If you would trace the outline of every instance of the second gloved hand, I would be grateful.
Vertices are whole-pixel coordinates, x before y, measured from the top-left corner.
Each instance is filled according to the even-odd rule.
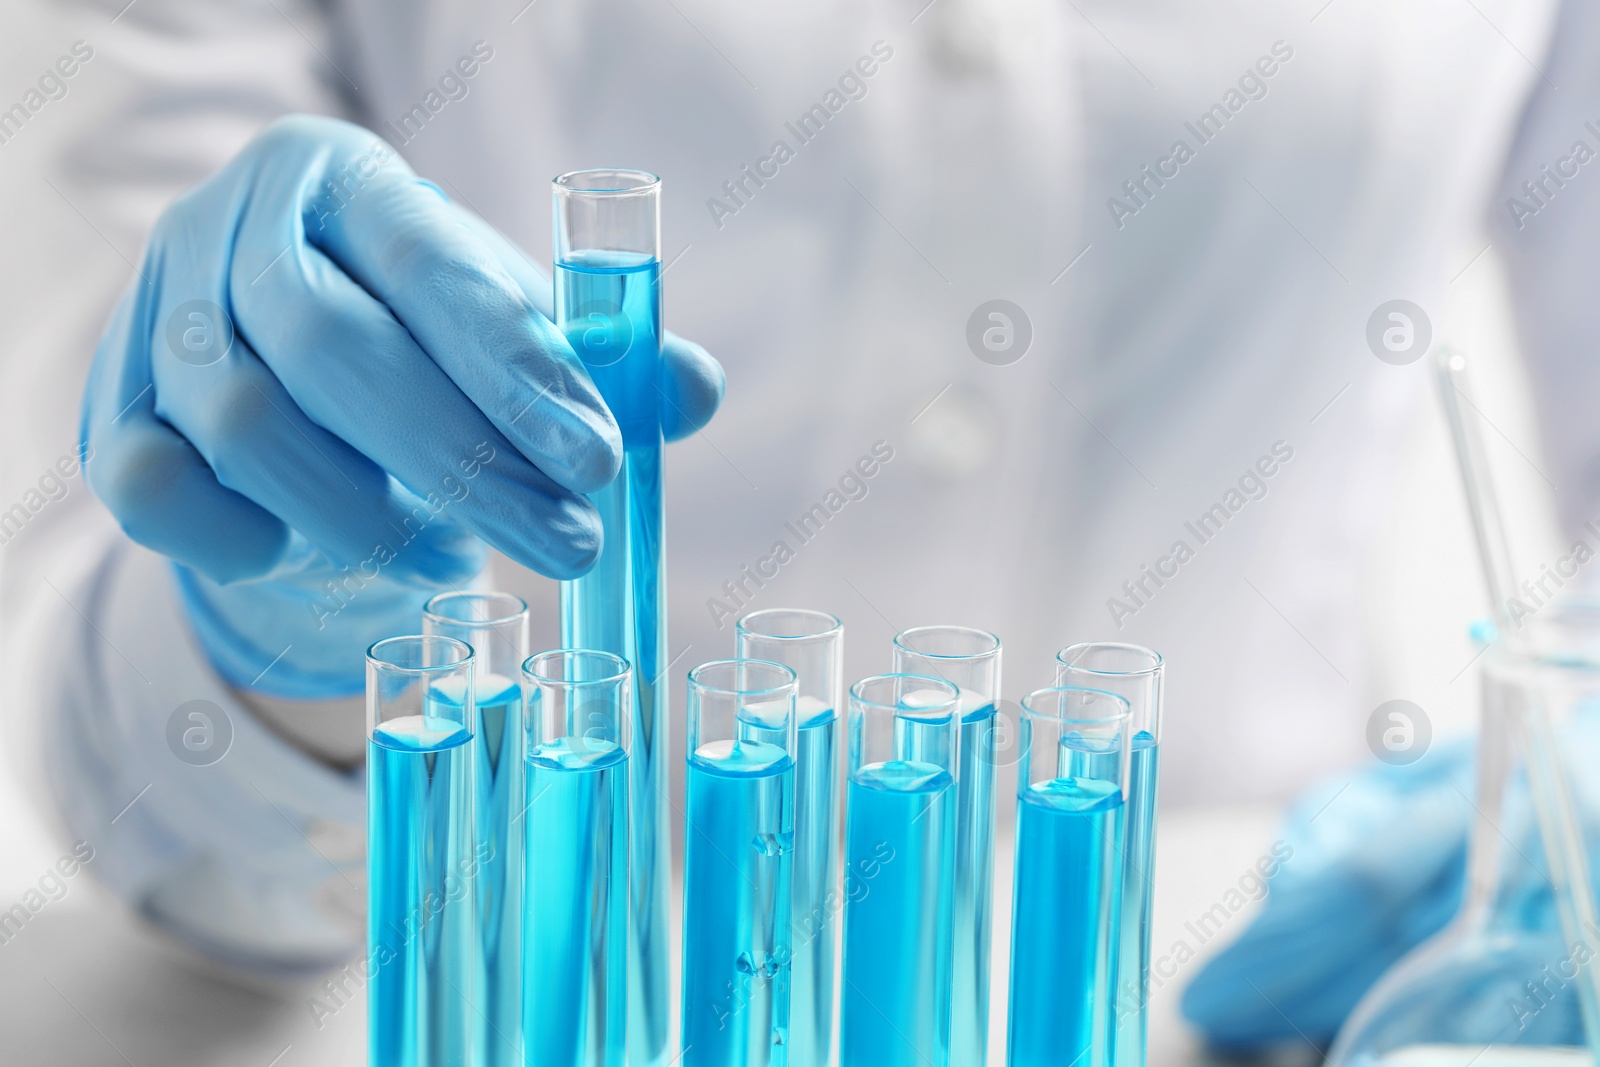
[[[1455,914],[1463,892],[1467,831],[1472,815],[1472,746],[1460,743],[1436,748],[1412,766],[1376,766],[1349,780],[1318,786],[1296,801],[1280,834],[1292,851],[1272,880],[1263,910],[1243,934],[1206,964],[1184,992],[1181,1011],[1215,1046],[1246,1051],[1282,1042],[1312,1041],[1325,1048],[1365,991],[1403,955],[1437,931]]]
[[[604,486],[618,472],[621,444],[616,424],[566,340],[548,319],[549,281],[494,230],[420,179],[371,132],[331,119],[292,117],[270,125],[223,171],[173,204],[157,223],[141,265],[99,346],[85,398],[82,434],[95,454],[89,481],[130,537],[193,570],[182,583],[202,643],[232,685],[252,684],[245,672],[301,633],[326,628],[352,573],[387,590],[363,599],[383,615],[412,615],[425,589],[460,584],[482,568],[484,541],[542,574],[565,579],[586,571],[601,547],[598,516],[583,494]],[[722,396],[722,370],[701,348],[668,335],[662,359],[662,426],[669,440],[708,422]],[[309,662],[284,697],[334,696],[359,689],[359,659],[333,678]]]

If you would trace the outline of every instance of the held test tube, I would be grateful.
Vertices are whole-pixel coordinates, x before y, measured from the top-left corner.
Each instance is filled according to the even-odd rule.
[[[1008,1067],[1050,1067],[1069,1063],[1087,1067],[1110,1067],[1112,1053],[1113,984],[1116,974],[1120,915],[1125,787],[1129,753],[1129,702],[1111,693],[1074,687],[1038,690],[1024,699],[1019,734],[1022,772],[1018,784],[1008,1046]]]
[[[367,652],[369,909],[368,945],[371,976],[368,988],[369,1063],[386,1067],[472,1067],[476,956],[474,921],[476,873],[485,858],[476,847],[473,814],[474,769],[474,662],[472,649],[463,642],[442,636],[407,636],[377,642]]]
[[[951,995],[951,1062],[966,1067],[983,1067],[987,1059],[995,812],[995,717],[1001,682],[1001,641],[988,631],[958,626],[926,626],[903,631],[894,638],[893,669],[897,672],[937,677],[956,685],[960,691],[959,770],[956,789],[956,828]]]
[[[768,609],[744,615],[736,624],[738,657],[779,662],[795,671],[797,682],[797,720],[794,853],[793,866],[793,950],[788,1067],[826,1067],[831,1062],[835,953],[839,853],[838,810],[840,784],[839,713],[842,696],[843,625],[836,617],[816,610]]]
[[[523,695],[518,672],[528,653],[528,607],[519,597],[495,592],[454,592],[435,596],[424,606],[423,633],[455,638],[471,646],[474,656],[475,812],[478,848],[484,855],[477,876],[476,922],[480,965],[475,1017],[476,1067],[522,1067],[520,1023],[521,1003],[522,838],[520,825],[512,824],[524,809],[524,757]]]
[[[789,667],[763,661],[734,659],[704,664],[689,673],[687,713],[688,737],[683,893],[682,1064],[686,1067],[785,1067],[790,988],[796,674]]]
[[[530,801],[524,822],[527,871],[523,956],[526,961],[523,1028],[528,1064],[540,1067],[623,1067],[626,1053],[628,781],[631,680],[629,664],[611,653],[560,649],[528,658],[523,671],[528,697],[527,784]]]
[[[854,684],[849,694],[846,874],[840,1067],[948,1067],[949,1029],[959,691],[954,684],[935,678],[901,674],[870,677]]]
[[[589,574],[560,586],[561,641],[564,647],[603,650],[625,658],[633,667],[630,779],[630,925],[629,1062],[636,1067],[650,1067],[663,1061],[666,1053],[669,940],[666,918],[670,863],[663,776],[669,730],[668,688],[664,685],[666,634],[658,377],[661,337],[661,297],[659,285],[659,178],[638,170],[585,170],[562,175],[554,180],[554,300],[557,324],[584,365],[620,427],[624,452],[621,472],[611,484],[590,496],[602,519],[603,551]]]
[[[1116,1067],[1144,1067],[1147,1055],[1148,1009],[1151,957],[1151,918],[1160,742],[1163,707],[1163,659],[1158,653],[1140,646],[1111,641],[1071,645],[1057,654],[1057,685],[1086,687],[1116,693],[1130,702],[1130,765],[1126,792],[1128,803],[1122,883],[1123,901],[1113,1038]]]

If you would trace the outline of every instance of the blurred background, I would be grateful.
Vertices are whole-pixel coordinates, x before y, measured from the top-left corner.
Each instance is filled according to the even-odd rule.
[[[593,0],[592,16],[665,34],[651,78],[672,90],[664,103],[606,88],[604,33],[580,38],[569,0],[536,0],[441,16],[416,6],[242,4],[191,13],[140,0],[109,5],[12,3],[0,10],[0,107],[10,106],[81,41],[94,56],[0,145],[0,502],[20,501],[78,440],[79,396],[94,342],[160,208],[225,162],[284,102],[365,121],[427,87],[412,78],[483,38],[496,49],[480,84],[401,154],[547,263],[548,176],[577,165],[639,165],[664,173],[667,325],[703,343],[729,367],[728,405],[718,422],[668,453],[673,651],[689,666],[733,651],[706,604],[771,542],[776,516],[801,514],[881,437],[897,451],[878,483],[753,603],[822,607],[846,618],[851,678],[887,668],[887,637],[912,623],[959,621],[995,628],[1007,643],[1008,696],[1045,684],[1056,647],[1115,635],[1168,652],[1171,777],[1164,785],[1155,945],[1171,945],[1272,845],[1282,804],[1302,787],[1370,767],[1364,723],[1381,702],[1406,698],[1426,711],[1437,744],[1471,731],[1478,697],[1469,627],[1487,611],[1428,360],[1391,367],[1366,348],[1365,319],[1384,299],[1409,298],[1425,308],[1435,341],[1469,353],[1475,394],[1520,558],[1531,574],[1562,551],[1555,491],[1513,307],[1498,181],[1519,116],[1542,79],[1553,11],[1464,3],[1074,4],[1045,18],[1031,4],[942,1],[755,18],[667,2],[646,17]],[[284,1066],[347,1063],[365,1054],[362,1001],[320,1022],[307,1007],[316,987],[253,986],[170,945],[95,883],[92,862],[21,929],[0,938],[0,1027],[8,1064]],[[27,657],[81,575],[36,544],[108,525],[79,477],[40,523],[0,550],[0,632],[12,693],[29,694]],[[40,722],[51,708],[10,701],[0,742],[0,911],[23,899],[68,848],[39,768]],[[1197,562],[1182,606],[1159,600],[1117,633],[1105,603],[1277,438],[1297,454],[1267,498],[1234,521],[1255,527]],[[879,82],[741,212],[719,221],[705,202],[850,63],[880,38],[896,49]],[[1291,41],[1295,59],[1201,156],[1119,229],[1105,204],[1276,40]],[[1248,924],[1254,902],[1154,993],[1151,1063],[1182,1065],[1211,1059],[1177,1013],[1182,983]],[[1016,301],[1032,317],[1032,350],[1007,367],[974,359],[964,333],[969,313],[996,296]],[[984,157],[985,64],[1015,73],[1008,134],[1026,149]],[[534,605],[535,648],[555,645],[554,584],[500,559],[496,575]],[[1225,428],[1183,457],[1169,439],[1274,396],[1282,409],[1238,435]],[[721,153],[692,154],[673,139],[702,124],[756,131]],[[1318,206],[1328,187],[1351,183],[1385,205],[1369,213]],[[1102,517],[1063,535],[1033,501]],[[1071,451],[1070,472],[1023,458],[1042,439]],[[1250,378],[1301,361],[1316,368],[1303,387]],[[1330,469],[1337,505],[1310,517],[1301,506]],[[1303,615],[1276,605],[1295,583],[1323,587]],[[544,78],[585,87],[565,99],[515,95]],[[1009,854],[1001,854],[996,930],[1009,928]],[[1280,275],[1320,269],[1334,266],[1306,300]],[[946,71],[935,103],[918,98],[926,69]],[[562,152],[526,149],[552,130],[569,134]],[[1592,300],[1592,277],[1571,278],[1566,300]],[[1314,1049],[1287,1047],[1282,1062],[1314,1062]],[[854,317],[815,325],[808,317],[843,307]],[[621,114],[627,132],[584,134]],[[1257,358],[1212,360],[1210,352],[1237,347]],[[796,56],[776,63],[788,25]]]

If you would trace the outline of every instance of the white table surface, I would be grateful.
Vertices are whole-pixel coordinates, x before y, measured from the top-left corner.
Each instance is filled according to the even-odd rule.
[[[13,1067],[342,1067],[364,1063],[365,1006],[359,998],[317,1027],[306,1002],[312,988],[253,990],[205,970],[130,918],[81,875],[64,898],[48,905],[0,949],[0,1063]],[[1160,830],[1154,939],[1158,958],[1184,935],[1184,923],[1203,915],[1270,845],[1275,816],[1270,809],[1237,807],[1164,811]],[[1151,1065],[1179,1067],[1212,1063],[1178,1017],[1178,992],[1200,963],[1192,961],[1152,996]],[[0,911],[15,901],[46,864],[17,858],[38,859],[41,843],[33,838],[0,860]],[[996,936],[996,1025],[991,1063],[1001,1064],[1006,937]],[[1009,854],[997,855],[997,930],[1008,930],[1010,886]],[[1220,937],[1200,949],[1203,958],[1244,927],[1251,912],[1237,914]],[[1283,1064],[1315,1063],[1315,1057],[1302,1050],[1272,1059]]]

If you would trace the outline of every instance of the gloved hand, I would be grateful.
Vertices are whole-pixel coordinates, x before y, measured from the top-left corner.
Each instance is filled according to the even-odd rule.
[[[173,204],[157,223],[140,267],[99,346],[85,397],[82,436],[92,448],[89,482],[131,538],[176,560],[198,638],[230,684],[303,699],[360,691],[361,649],[369,638],[416,628],[416,612],[431,588],[458,585],[482,568],[484,541],[542,574],[567,579],[589,568],[601,547],[598,517],[584,496],[611,481],[621,463],[618,427],[568,343],[549,320],[550,284],[528,260],[489,226],[420,179],[374,134],[338,120],[299,116],[272,123],[224,170]],[[703,349],[668,334],[659,387],[663,433],[670,440],[698,430],[720,403],[724,375]],[[265,682],[251,680],[281,648],[282,663]]]
[[[1382,766],[1314,789],[1295,802],[1279,835],[1292,851],[1272,880],[1262,912],[1240,938],[1207,963],[1184,992],[1181,1011],[1214,1045],[1238,1051],[1307,1038],[1326,1048],[1363,994],[1400,957],[1444,926],[1457,911],[1463,892],[1467,833],[1473,813],[1472,745],[1437,746],[1411,767]]]

